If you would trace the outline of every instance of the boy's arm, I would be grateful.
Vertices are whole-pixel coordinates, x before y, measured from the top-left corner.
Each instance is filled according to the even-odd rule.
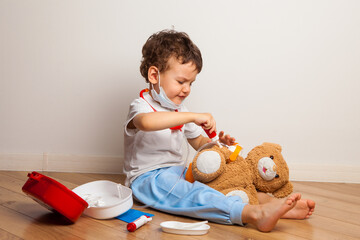
[[[205,128],[211,130],[209,132],[216,131],[216,124],[211,114],[205,113],[181,112],[152,112],[150,113],[141,113],[135,116],[132,121],[129,121],[128,128],[132,129],[136,128],[143,131],[155,131],[173,127],[187,123],[192,122],[198,125],[204,126]]]
[[[201,135],[196,138],[192,139],[188,139],[189,144],[196,150],[197,150],[202,146],[207,143],[211,142],[210,138],[209,138]],[[231,145],[235,144],[235,138],[234,138],[227,134],[225,136],[223,131],[222,130],[219,134],[219,141],[224,144],[227,145]]]
[[[207,143],[211,142],[212,141],[208,138],[203,136],[204,135],[199,135],[199,136],[193,139],[187,139],[189,144],[197,151],[200,147]]]

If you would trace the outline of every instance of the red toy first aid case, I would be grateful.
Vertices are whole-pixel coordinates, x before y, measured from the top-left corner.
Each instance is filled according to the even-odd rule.
[[[88,206],[87,202],[72,191],[60,183],[53,179],[37,172],[33,172],[28,174],[28,179],[22,188],[22,191],[30,197],[42,205],[51,210],[59,213],[64,216],[72,222],[76,222],[83,212]]]

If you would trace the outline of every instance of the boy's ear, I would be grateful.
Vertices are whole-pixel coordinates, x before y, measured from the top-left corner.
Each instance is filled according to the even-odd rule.
[[[153,84],[157,84],[158,82],[159,77],[158,75],[159,71],[158,73],[158,68],[154,66],[151,66],[148,70],[148,78],[149,82]]]

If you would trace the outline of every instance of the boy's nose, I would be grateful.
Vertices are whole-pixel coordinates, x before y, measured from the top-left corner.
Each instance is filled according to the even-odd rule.
[[[190,91],[190,86],[186,84],[182,87],[184,88],[182,89],[184,93],[189,93]]]

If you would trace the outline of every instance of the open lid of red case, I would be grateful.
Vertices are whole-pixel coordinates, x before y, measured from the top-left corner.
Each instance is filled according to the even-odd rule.
[[[50,210],[57,212],[64,216],[72,222],[74,222],[80,217],[82,213],[88,206],[87,202],[65,186],[57,181],[51,178],[37,172],[28,173],[29,178],[22,188],[22,191],[37,202]]]

